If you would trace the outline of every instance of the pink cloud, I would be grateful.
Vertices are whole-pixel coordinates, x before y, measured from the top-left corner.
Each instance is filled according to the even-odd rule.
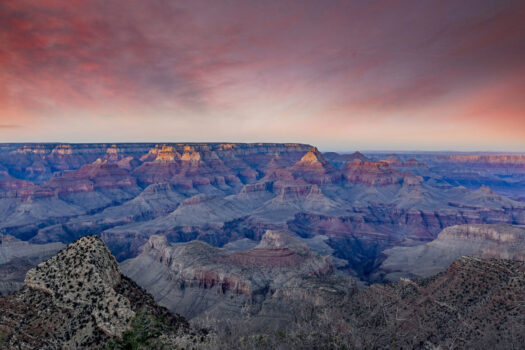
[[[494,133],[495,140],[523,129],[509,126],[523,121],[519,102],[523,95],[525,44],[525,5],[511,1],[334,1],[307,1],[231,2],[197,1],[178,3],[167,1],[33,1],[20,0],[0,3],[0,80],[7,83],[0,84],[0,123],[7,125],[38,125],[67,116],[97,120],[102,115],[112,115],[120,121],[133,118],[162,122],[162,118],[212,120],[226,116],[223,123],[230,123],[233,131],[237,125],[259,125],[260,139],[269,139],[285,125],[289,134],[314,143],[326,141],[311,132],[320,128],[327,118],[340,124],[340,130],[365,119],[411,121],[422,130],[440,119],[446,122],[454,116],[464,123],[476,123],[476,118],[488,129],[487,115],[497,115],[501,125]],[[303,122],[302,135],[292,130],[295,120]],[[187,136],[198,138],[197,131],[187,130]],[[235,140],[236,133],[217,135]],[[447,111],[447,115],[437,116],[435,110]],[[264,126],[265,120],[271,120],[272,125]],[[211,128],[205,135],[214,135]],[[496,84],[502,88],[491,89]]]

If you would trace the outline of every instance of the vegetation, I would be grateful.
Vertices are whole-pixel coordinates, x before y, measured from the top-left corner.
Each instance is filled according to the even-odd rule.
[[[5,343],[7,335],[4,331],[0,330],[0,345],[3,345]]]
[[[170,332],[170,327],[164,318],[146,314],[143,312],[138,312],[131,322],[131,329],[124,332],[121,339],[117,338],[111,339],[106,346],[106,350],[125,350],[160,349],[164,348],[159,338],[163,335]]]

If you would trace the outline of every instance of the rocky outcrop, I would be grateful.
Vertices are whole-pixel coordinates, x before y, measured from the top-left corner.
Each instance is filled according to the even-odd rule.
[[[117,164],[101,163],[95,163],[82,166],[80,169],[70,172],[64,174],[64,176],[52,179],[43,185],[43,187],[53,189],[55,193],[59,195],[78,192],[91,192],[97,189],[118,189],[131,188],[136,189],[137,187],[135,179],[131,177],[125,169],[120,168]]]
[[[225,318],[246,319],[247,327],[253,329],[269,327],[271,320],[280,324],[290,318],[287,307],[294,298],[311,303],[325,303],[340,293],[350,293],[355,287],[354,282],[346,277],[334,275],[332,258],[312,252],[305,244],[288,232],[280,231],[268,231],[263,237],[259,245],[246,251],[233,251],[212,247],[203,242],[195,241],[180,245],[170,245],[164,236],[152,236],[145,246],[142,254],[135,258],[122,263],[123,271],[152,293],[160,304],[177,311],[188,317],[203,321],[207,319],[219,320]],[[315,289],[315,285],[331,285],[330,291]],[[151,272],[145,274],[145,267]]]
[[[122,336],[123,332],[130,328],[130,323],[138,312],[165,317],[172,328],[169,332],[173,335],[183,335],[188,333],[188,325],[183,318],[171,314],[154,303],[151,297],[144,292],[130,280],[122,276],[118,265],[102,241],[94,236],[86,236],[73,243],[53,257],[27,272],[23,289],[0,300],[0,328],[2,332],[2,346],[9,348],[38,348],[42,349],[61,348],[77,349],[90,348],[103,348],[108,340]]]
[[[371,161],[364,162],[360,160],[355,160],[347,163],[347,164],[343,169],[344,177],[347,182],[353,184],[364,184],[370,186],[384,186],[403,183],[402,182],[405,176],[404,174],[390,167],[389,163],[383,162],[369,162]]]
[[[448,227],[443,230],[434,241],[423,245],[410,247],[394,247],[385,251],[386,259],[380,267],[380,271],[385,274],[387,280],[396,280],[402,277],[427,277],[442,271],[457,258],[466,255],[488,258],[509,259],[525,261],[525,228],[502,224],[494,224],[492,225],[461,225]]]
[[[337,183],[341,181],[341,173],[333,167],[315,147],[309,151],[296,163],[291,167],[289,169],[294,179],[300,179],[307,182],[307,183],[319,185]]]
[[[391,166],[395,168],[403,168],[407,169],[421,167],[427,167],[426,163],[422,162],[419,161],[414,158],[410,158],[404,161],[394,156],[390,156],[382,161],[387,163]]]

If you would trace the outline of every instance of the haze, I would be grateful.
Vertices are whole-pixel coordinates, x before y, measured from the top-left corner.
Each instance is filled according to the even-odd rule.
[[[523,151],[525,143],[525,3],[521,1],[203,1],[180,2],[170,1],[32,1],[18,0],[0,3],[0,141],[5,142],[74,142],[173,141],[302,142],[317,145],[323,150],[385,149],[428,150],[480,150]]]

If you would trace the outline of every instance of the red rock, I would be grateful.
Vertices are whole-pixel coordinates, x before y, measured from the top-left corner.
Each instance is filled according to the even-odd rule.
[[[255,248],[246,252],[241,252],[235,253],[225,258],[221,258],[217,261],[227,262],[244,267],[281,267],[294,266],[302,263],[306,258],[298,255],[293,251],[287,248]]]
[[[355,160],[348,163],[343,170],[345,180],[350,183],[359,184],[365,184],[371,186],[384,186],[394,184],[400,184],[406,175],[397,170],[393,169],[387,162],[363,162],[359,160]]]

